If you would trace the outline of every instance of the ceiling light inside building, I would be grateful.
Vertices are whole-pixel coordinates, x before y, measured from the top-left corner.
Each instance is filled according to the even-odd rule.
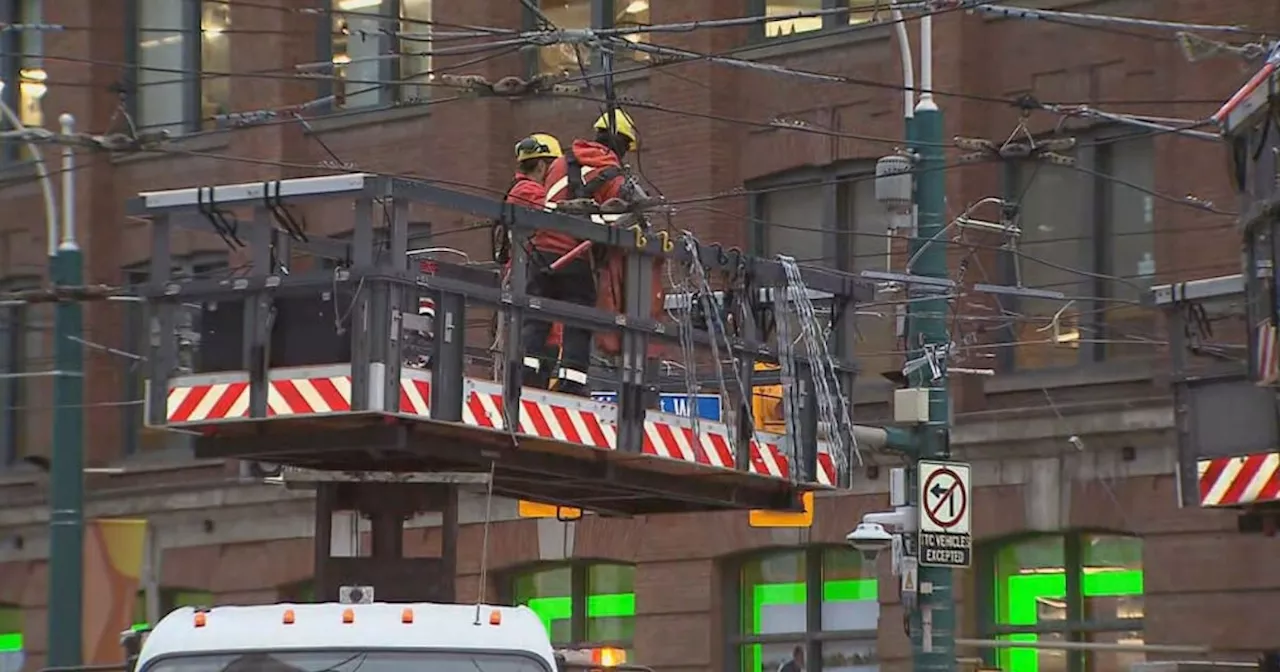
[[[625,8],[624,13],[629,14],[638,14],[647,11],[649,8],[649,4],[648,0],[634,0]]]
[[[341,0],[338,4],[339,9],[345,11],[350,11],[381,6],[382,0]]]

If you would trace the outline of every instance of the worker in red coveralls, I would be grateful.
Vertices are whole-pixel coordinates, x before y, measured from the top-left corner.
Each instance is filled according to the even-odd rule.
[[[634,121],[622,110],[613,110],[601,116],[594,125],[594,140],[576,139],[566,153],[550,165],[546,177],[548,210],[562,201],[592,199],[599,205],[611,200],[633,201],[643,196],[643,192],[623,171],[621,157],[637,146]],[[534,233],[529,294],[589,306],[597,305],[596,267],[591,254],[580,254],[557,269],[552,269],[552,264],[577,247],[580,241],[560,231],[539,230]],[[588,376],[593,332],[585,328],[564,326],[563,331],[560,364],[555,373],[557,391],[582,396],[589,395]],[[546,322],[527,320],[522,336],[525,353],[525,380],[535,380],[547,360],[531,356],[532,348],[543,342],[551,328]]]
[[[518,141],[515,146],[517,169],[512,182],[506,193],[505,203],[542,210],[546,199],[544,181],[549,165],[563,154],[561,144],[554,136],[544,133],[534,133]],[[511,260],[510,248],[512,241],[510,229],[500,221],[495,223],[493,231],[493,259],[503,265],[503,284],[508,283]],[[549,387],[551,370],[558,357],[560,324],[556,324],[543,347],[534,356],[550,357],[552,363],[544,367],[545,373],[535,386],[545,389]]]
[[[629,153],[639,149],[639,136],[635,123],[627,113],[616,109],[612,121],[606,113],[595,122],[596,142],[582,144],[595,147],[598,155],[602,146],[616,157],[611,160],[606,156],[599,162],[604,168],[590,171],[582,160],[584,175],[590,174],[592,179],[599,179],[600,175],[608,176],[608,184],[590,195],[596,202],[602,204],[614,197],[632,205],[648,199],[643,189],[621,166],[621,160]],[[597,296],[596,307],[607,312],[621,314],[626,312],[624,286],[626,252],[616,249],[597,249],[593,248],[592,261],[595,266]],[[663,292],[662,279],[666,277],[663,257],[653,257],[652,318],[659,321],[663,316]],[[568,173],[560,174],[558,168],[562,162],[555,162],[548,176],[548,201],[574,198],[567,193]],[[595,333],[594,339],[600,355],[616,358],[621,352],[621,339],[618,332],[611,330],[600,330]],[[662,343],[651,343],[648,356],[661,357]],[[609,225],[618,215],[593,216],[593,220]],[[633,217],[627,223],[637,223],[648,228],[647,222]],[[609,169],[614,166],[619,168],[618,174]],[[564,195],[557,196],[558,188]]]

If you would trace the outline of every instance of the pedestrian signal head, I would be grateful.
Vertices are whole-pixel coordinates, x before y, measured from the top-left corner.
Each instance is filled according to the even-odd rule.
[[[635,151],[638,147],[638,137],[635,124],[629,114],[619,108],[602,114],[594,124],[594,130],[605,132],[612,132],[625,138],[628,142],[627,151]],[[612,112],[613,122],[611,129],[609,116]]]
[[[515,147],[516,158],[518,162],[542,158],[554,159],[562,156],[562,149],[558,140],[549,134],[541,133],[535,133],[519,141]]]

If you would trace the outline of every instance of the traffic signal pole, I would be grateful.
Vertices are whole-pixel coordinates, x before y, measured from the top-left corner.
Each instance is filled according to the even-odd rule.
[[[927,13],[920,20],[920,99],[913,118],[908,120],[908,137],[917,156],[915,202],[917,210],[917,230],[910,243],[908,258],[914,260],[907,274],[944,279],[949,277],[946,242],[944,129],[942,114],[932,95],[932,19]],[[915,501],[921,460],[950,458],[949,437],[950,411],[946,372],[947,350],[951,342],[947,318],[949,304],[945,292],[916,284],[912,286],[908,311],[907,345],[908,359],[925,357],[937,351],[942,376],[934,380],[934,367],[928,365],[917,367],[910,377],[911,387],[929,389],[929,422],[917,427],[908,488],[914,506],[921,507],[924,503]],[[920,565],[918,572],[918,597],[909,622],[915,672],[953,672],[955,668],[955,602],[952,583],[952,568]]]
[[[70,667],[82,664],[83,526],[83,390],[82,309],[77,301],[59,301],[56,305],[54,336],[55,372],[53,446],[50,470],[50,551],[47,664],[51,667]],[[51,260],[50,275],[53,286],[83,286],[82,257],[75,235],[75,176],[73,147],[65,146],[62,151],[62,224],[59,243]],[[64,136],[74,133],[74,117],[64,113],[59,119]],[[51,229],[47,234],[53,237],[60,232]]]

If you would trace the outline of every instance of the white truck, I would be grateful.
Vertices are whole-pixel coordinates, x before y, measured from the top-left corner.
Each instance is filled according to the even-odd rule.
[[[436,672],[565,672],[570,669],[647,671],[646,667],[626,665],[618,649],[554,650],[543,625],[535,613],[524,607],[425,603],[301,604],[284,603],[256,606],[184,607],[170,613],[146,633],[124,633],[128,672],[401,672],[418,668]]]

